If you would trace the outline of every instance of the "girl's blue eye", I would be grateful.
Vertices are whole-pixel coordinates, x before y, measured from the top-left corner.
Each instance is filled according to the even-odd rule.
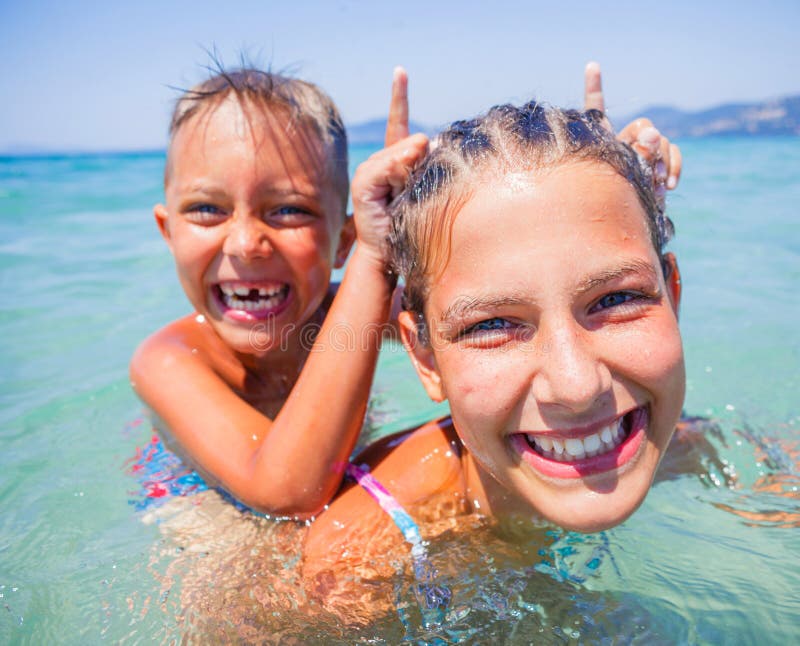
[[[467,330],[470,331],[491,331],[503,329],[507,329],[511,325],[507,320],[496,317],[478,323]]]
[[[489,349],[499,347],[510,341],[521,330],[520,325],[501,317],[491,317],[469,326],[458,335],[458,339],[468,347],[472,347],[480,349]]]
[[[617,307],[631,301],[640,299],[643,295],[631,292],[613,292],[602,297],[588,310],[592,313],[602,310]]]

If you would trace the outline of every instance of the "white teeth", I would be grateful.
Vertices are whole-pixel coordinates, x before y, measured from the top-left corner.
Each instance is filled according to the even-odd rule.
[[[558,439],[550,436],[533,434],[527,434],[528,442],[537,449],[539,453],[550,459],[566,462],[604,454],[617,448],[625,439],[626,433],[623,427],[623,417],[598,432],[582,438]]]
[[[601,445],[601,441],[599,435],[593,434],[583,439],[584,448],[587,454],[591,452],[595,452],[600,449]]]
[[[565,448],[567,453],[572,456],[578,458],[584,457],[586,452],[583,442],[579,439],[571,438],[565,441]]]
[[[222,300],[226,307],[239,310],[253,312],[273,309],[286,299],[288,292],[278,288],[271,290],[264,288],[259,289],[259,299],[246,299],[238,298],[236,296],[249,295],[250,290],[243,288],[238,287],[234,288],[224,285],[219,285],[222,292]],[[245,294],[240,293],[244,289]],[[233,294],[235,288],[236,295]],[[266,298],[263,292],[266,292]]]
[[[250,293],[250,289],[244,286],[240,286],[238,285],[234,287],[234,291],[236,295],[241,296],[246,296]]]
[[[259,288],[258,292],[260,297],[265,297],[269,295],[271,295],[267,289],[265,288]]]

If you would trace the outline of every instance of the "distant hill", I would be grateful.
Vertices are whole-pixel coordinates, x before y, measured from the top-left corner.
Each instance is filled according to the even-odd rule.
[[[667,106],[650,106],[624,119],[615,119],[615,125],[619,127],[640,116],[648,116],[663,134],[671,138],[681,138],[726,135],[753,136],[776,135],[800,135],[800,95],[755,103],[738,103],[724,104],[698,111],[686,111]],[[386,119],[376,119],[371,121],[348,125],[348,136],[351,144],[379,144],[383,142]],[[436,133],[437,129],[423,124],[411,122],[411,132]]]
[[[671,107],[659,106],[649,107],[626,119],[616,120],[617,127],[626,124],[636,116],[647,116],[663,134],[671,138],[725,135],[755,136],[766,135],[800,135],[800,96],[793,96],[757,103],[747,103],[725,104],[699,111],[683,111]]]
[[[386,125],[386,119],[375,119],[370,121],[347,125],[348,140],[350,144],[383,144]],[[411,134],[421,132],[427,134],[433,134],[434,130],[430,126],[426,126],[417,122],[410,121],[409,126]]]

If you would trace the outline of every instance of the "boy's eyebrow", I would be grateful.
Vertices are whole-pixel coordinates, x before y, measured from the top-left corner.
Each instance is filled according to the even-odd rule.
[[[642,260],[630,260],[616,267],[604,270],[586,279],[580,283],[577,288],[577,293],[582,294],[607,283],[616,280],[635,274],[644,274],[644,277],[654,282],[657,282],[657,274],[652,264]]]
[[[310,191],[300,187],[278,188],[271,185],[267,185],[262,192],[273,197],[282,198],[298,196],[314,199],[319,199],[319,191],[312,187]],[[203,194],[211,197],[224,196],[226,193],[225,189],[214,185],[210,185],[200,182],[195,182],[180,188],[183,193]]]
[[[444,323],[464,318],[476,311],[490,311],[495,308],[506,306],[514,306],[529,303],[531,299],[526,299],[520,296],[509,294],[510,295],[490,296],[463,296],[457,297],[441,315],[439,320]]]

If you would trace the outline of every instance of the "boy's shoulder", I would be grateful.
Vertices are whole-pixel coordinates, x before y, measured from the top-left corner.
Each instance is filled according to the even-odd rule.
[[[129,368],[131,379],[136,390],[141,394],[140,387],[143,382],[155,383],[181,365],[193,370],[207,369],[228,380],[223,373],[230,371],[225,369],[226,364],[230,364],[231,353],[222,341],[208,326],[197,320],[197,314],[190,314],[174,321],[153,333],[141,342],[132,356]]]
[[[163,357],[165,353],[174,356],[184,353],[192,354],[192,350],[198,350],[208,344],[207,336],[197,321],[197,315],[191,314],[171,322],[150,335],[139,344],[132,358],[131,365],[138,364],[152,359],[154,355]]]

